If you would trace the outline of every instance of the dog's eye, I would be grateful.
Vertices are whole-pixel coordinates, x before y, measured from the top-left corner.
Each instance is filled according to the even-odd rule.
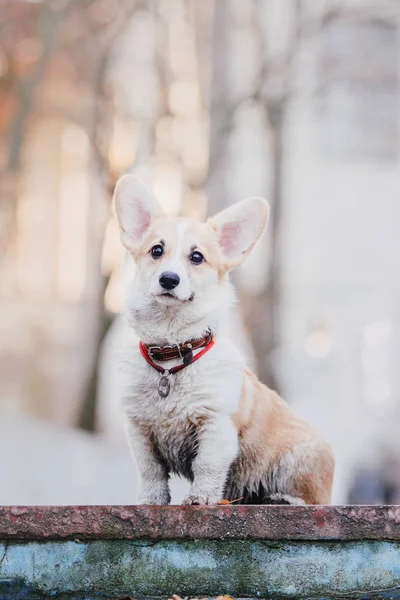
[[[192,253],[189,258],[190,258],[191,262],[195,264],[199,264],[203,262],[204,261],[204,257],[203,254],[197,251],[196,251]]]
[[[150,250],[151,255],[154,259],[158,259],[159,258],[163,255],[164,251],[162,246],[160,245],[154,245],[156,246],[152,247],[151,252]]]

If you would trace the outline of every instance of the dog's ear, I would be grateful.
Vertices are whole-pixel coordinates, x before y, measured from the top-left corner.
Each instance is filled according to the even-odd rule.
[[[114,201],[116,213],[120,229],[121,239],[122,243],[128,250],[133,251],[140,245],[141,240],[155,218],[163,216],[162,211],[154,197],[145,184],[133,175],[128,174],[121,177],[117,183],[114,194]]]
[[[224,270],[229,270],[242,264],[260,237],[266,226],[269,214],[269,205],[263,198],[249,198],[238,203],[230,207],[219,213],[208,221],[209,225],[215,230],[218,242],[223,258],[223,266]]]

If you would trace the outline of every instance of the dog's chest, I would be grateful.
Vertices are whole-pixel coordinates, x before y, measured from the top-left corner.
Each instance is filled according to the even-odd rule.
[[[135,420],[146,423],[153,428],[168,431],[172,428],[176,430],[185,432],[187,428],[201,424],[217,409],[215,401],[211,393],[207,393],[207,390],[190,382],[182,377],[172,375],[169,377],[170,387],[169,394],[165,397],[161,396],[158,389],[160,378],[158,375],[148,380],[140,395],[132,408],[135,414]]]
[[[199,440],[213,421],[222,414],[229,416],[235,413],[238,407],[241,388],[241,373],[229,361],[219,359],[217,354],[210,351],[205,357],[179,372],[169,376],[171,388],[167,397],[161,397],[158,391],[159,382],[162,375],[146,363],[140,355],[133,365],[135,368],[130,370],[129,387],[125,396],[125,409],[128,416],[151,441],[155,453],[169,470],[191,478],[191,464],[197,452]]]
[[[129,416],[137,422],[154,426],[158,424],[172,424],[179,429],[181,424],[203,422],[211,414],[215,414],[224,410],[225,390],[228,383],[232,381],[232,370],[227,362],[218,360],[218,356],[211,350],[207,355],[180,371],[168,376],[170,387],[169,393],[166,397],[162,397],[159,392],[159,385],[165,374],[158,372],[139,356],[130,365],[125,397],[125,408]],[[170,369],[177,364],[170,361],[162,364],[164,369]],[[229,393],[229,402],[234,410],[234,398]],[[240,382],[237,391],[240,395]]]
[[[169,395],[164,398],[159,395],[158,390],[159,376],[147,380],[141,395],[136,397],[130,412],[132,417],[151,442],[153,450],[160,462],[165,464],[168,470],[192,479],[191,465],[196,455],[200,436],[215,413],[211,395],[204,395],[204,390],[192,385],[182,377],[174,379],[171,375],[171,389]]]
[[[193,421],[189,419],[184,420],[180,419],[172,419],[160,424],[154,424],[149,431],[150,438],[154,453],[159,459],[161,463],[165,465],[168,471],[181,475],[191,480],[193,478],[192,469],[192,464],[197,454],[199,442],[204,425],[200,419]]]

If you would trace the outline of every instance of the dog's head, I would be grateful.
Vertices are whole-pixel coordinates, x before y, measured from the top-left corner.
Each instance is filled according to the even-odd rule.
[[[258,198],[247,199],[230,207],[204,223],[189,218],[165,216],[154,197],[142,182],[132,175],[124,175],[117,184],[115,192],[115,206],[123,244],[134,258],[137,268],[134,287],[137,304],[144,309],[152,307],[158,312],[163,307],[168,314],[178,312],[186,315],[185,322],[190,321],[190,314],[195,319],[201,320],[221,303],[226,294],[228,272],[243,263],[261,235],[267,223],[269,208],[265,200]]]

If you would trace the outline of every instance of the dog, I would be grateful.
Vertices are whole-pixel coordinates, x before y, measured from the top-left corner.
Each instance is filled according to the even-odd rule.
[[[122,400],[130,449],[139,470],[141,481],[139,504],[165,505],[170,503],[169,474],[174,473],[189,479],[191,487],[183,505],[213,505],[225,500],[248,504],[325,504],[330,503],[334,464],[331,448],[315,430],[292,412],[286,403],[274,392],[261,383],[249,368],[236,345],[230,324],[230,310],[234,302],[234,292],[229,279],[230,271],[244,262],[266,227],[269,213],[268,203],[260,198],[246,199],[224,210],[204,223],[188,218],[166,216],[147,187],[133,175],[125,175],[116,184],[114,203],[122,243],[135,261],[136,274],[126,293],[126,317],[140,340],[124,358],[127,379]]]

